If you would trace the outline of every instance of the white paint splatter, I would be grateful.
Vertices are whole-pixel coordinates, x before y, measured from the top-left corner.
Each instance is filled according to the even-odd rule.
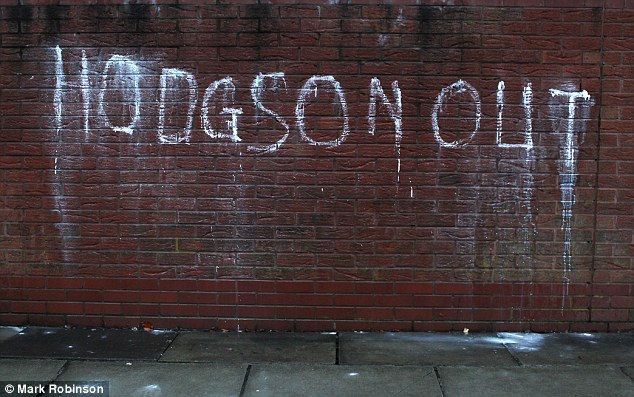
[[[241,108],[233,108],[227,107],[235,102],[235,86],[231,77],[229,76],[214,82],[206,89],[203,99],[201,113],[202,123],[206,134],[215,139],[229,139],[233,142],[240,142],[241,138],[238,135],[238,116],[243,113]],[[219,115],[230,115],[230,118],[225,121],[226,125],[226,130],[231,133],[218,132],[213,129],[209,117],[209,106],[211,101],[216,99],[216,92],[222,86],[222,97],[220,100],[222,105],[222,109]]]
[[[265,90],[265,79],[272,79],[275,87],[277,87],[277,81],[280,80],[283,82],[285,91],[287,88],[283,72],[265,74],[259,73],[254,80],[251,87],[251,96],[256,109],[270,116],[284,127],[285,133],[276,143],[264,146],[258,146],[252,145],[247,148],[250,151],[261,153],[268,153],[276,151],[284,144],[288,137],[290,132],[290,128],[286,120],[277,113],[265,107],[262,103],[262,97]]]
[[[436,104],[434,106],[432,113],[432,130],[433,128],[435,138],[442,147],[451,148],[456,148],[465,147],[473,138],[480,128],[481,112],[481,104],[478,91],[471,85],[463,80],[460,80],[442,89],[438,96]],[[458,140],[450,142],[446,142],[440,135],[440,129],[438,123],[438,113],[442,111],[444,101],[458,94],[468,92],[476,106],[475,116],[475,128],[468,138]]]
[[[333,76],[330,75],[326,76],[313,76],[308,79],[300,91],[295,110],[297,127],[302,139],[314,145],[333,146],[337,146],[343,143],[346,139],[349,133],[349,121],[347,105],[344,93],[339,82]],[[316,98],[318,90],[317,83],[322,82],[328,83],[333,86],[337,98],[341,107],[343,118],[343,129],[341,134],[336,140],[323,142],[315,141],[306,135],[304,123],[305,101],[312,89]]]
[[[186,71],[174,68],[163,68],[160,80],[160,92],[159,115],[158,137],[160,143],[164,143],[173,144],[182,142],[189,143],[191,133],[193,125],[194,112],[198,97],[198,85],[193,74]],[[188,96],[188,104],[187,123],[180,135],[178,132],[171,134],[165,134],[164,130],[165,124],[165,102],[168,89],[168,82],[184,78],[187,82],[189,91]]]
[[[564,301],[569,291],[570,277],[570,273],[572,269],[572,255],[571,251],[573,206],[575,202],[575,195],[574,190],[576,185],[577,173],[577,165],[578,141],[575,135],[575,126],[577,102],[580,99],[587,103],[592,104],[590,96],[586,90],[570,92],[556,89],[549,89],[552,98],[559,97],[567,98],[568,104],[568,113],[566,133],[562,143],[561,156],[562,160],[559,163],[559,181],[562,197],[561,201],[562,207],[562,229],[564,233],[564,242],[563,263],[564,267],[563,276],[564,287],[562,299],[562,309],[563,311]]]
[[[376,108],[377,96],[381,99],[383,107],[385,106],[394,123],[395,133],[395,140],[397,163],[397,181],[400,182],[401,156],[402,124],[402,97],[401,90],[399,89],[397,80],[393,81],[392,88],[394,95],[394,104],[391,103],[383,91],[380,80],[375,77],[371,80],[370,87],[370,95],[368,113],[369,133],[374,136],[376,127]]]
[[[106,63],[104,68],[102,84],[99,96],[99,101],[98,112],[105,125],[117,132],[132,134],[137,123],[140,117],[140,112],[141,94],[139,86],[140,76],[140,69],[136,62],[127,56],[117,55],[113,55]],[[115,90],[119,92],[124,98],[128,96],[133,96],[134,110],[130,112],[131,122],[126,126],[113,126],[110,121],[106,113],[104,101],[108,86],[108,72],[110,68],[114,68],[114,77],[116,84]]]

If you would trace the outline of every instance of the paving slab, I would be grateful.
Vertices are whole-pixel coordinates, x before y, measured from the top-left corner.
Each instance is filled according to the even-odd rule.
[[[54,379],[58,372],[66,362],[65,360],[15,359],[0,359],[0,381],[12,381],[16,380],[33,381],[48,381]]]
[[[65,360],[37,360],[15,359],[0,359],[0,396],[8,396],[13,395],[5,392],[5,387],[8,382],[18,381],[33,382],[43,382],[47,383],[51,381],[55,378],[66,362]],[[36,397],[37,393],[27,394],[29,393],[21,393],[20,396]]]
[[[240,333],[198,332],[181,332],[174,342],[162,357],[160,361],[173,362],[206,362],[239,363],[300,362],[322,364],[334,364],[336,359],[336,335],[328,333]]]
[[[157,397],[161,396],[178,397],[216,397],[239,396],[247,369],[247,365],[214,364],[210,363],[164,363],[139,361],[125,362],[89,362],[71,361],[67,368],[57,381],[109,381],[109,397]]]
[[[378,397],[391,397],[395,396],[404,397],[443,397],[433,367],[357,366],[347,366],[287,364],[272,364],[270,365],[254,365],[250,372],[246,386],[244,396],[249,397],[262,396],[280,397],[289,396],[316,397],[365,397],[369,396]]]
[[[511,352],[520,362],[527,365],[538,364],[634,364],[634,333],[612,334],[600,334],[578,333],[556,334],[520,333],[498,333],[500,337]]]
[[[580,366],[560,366],[510,367],[506,368],[492,367],[439,367],[440,380],[445,397],[549,397],[560,397],[564,396],[587,397],[607,396],[614,397],[630,397],[634,395],[634,382],[621,372],[618,367],[584,365]]]
[[[7,339],[8,339],[13,336],[22,331],[25,328],[17,327],[0,327],[0,343]]]
[[[78,329],[35,327],[30,327],[3,342],[0,346],[0,357],[72,358],[93,359],[140,359],[157,360],[169,345],[175,336],[176,332],[162,331],[140,331],[117,329]]]
[[[511,366],[516,364],[513,358],[506,349],[500,339],[495,334],[479,334],[475,335],[453,334],[418,333],[344,333],[340,335],[340,364],[404,365],[462,365]]]

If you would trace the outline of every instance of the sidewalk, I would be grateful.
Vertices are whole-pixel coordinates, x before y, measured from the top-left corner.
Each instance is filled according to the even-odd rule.
[[[515,397],[610,396],[634,397],[634,334],[542,334],[520,333],[476,334],[389,333],[236,333],[76,329],[31,327],[25,328],[0,327],[0,381],[109,381],[110,397],[286,396],[317,397],[386,396],[483,397],[511,396]],[[0,396],[15,396],[19,394],[0,390]]]

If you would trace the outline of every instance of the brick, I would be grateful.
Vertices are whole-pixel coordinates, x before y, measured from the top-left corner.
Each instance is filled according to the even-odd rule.
[[[46,313],[53,313],[70,314],[68,315],[77,314],[84,314],[84,304],[77,302],[48,302],[46,305]]]

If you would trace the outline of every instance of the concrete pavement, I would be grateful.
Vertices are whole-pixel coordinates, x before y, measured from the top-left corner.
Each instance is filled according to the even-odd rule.
[[[23,381],[52,382],[87,381],[108,381],[111,397],[280,396],[322,397],[379,396],[487,397],[506,396],[589,396],[634,396],[634,334],[545,334],[523,333],[467,334],[398,333],[226,333],[196,331],[146,331],[105,329],[25,328],[0,327],[0,396],[43,396],[52,394],[7,393],[3,386],[8,382]]]

